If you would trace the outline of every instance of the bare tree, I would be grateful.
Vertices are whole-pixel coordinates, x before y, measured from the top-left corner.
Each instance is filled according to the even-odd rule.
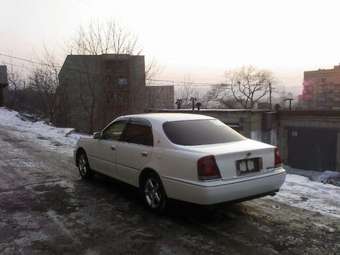
[[[142,49],[138,44],[138,40],[137,36],[130,32],[114,20],[105,22],[93,21],[85,26],[80,26],[76,36],[69,41],[68,52],[71,54],[91,55],[110,54],[129,54],[137,55],[141,54]],[[95,67],[91,67],[86,63],[81,64],[81,71],[76,74],[79,75],[79,100],[88,121],[88,132],[93,133],[95,126],[95,111],[100,103],[104,103],[108,105],[117,107],[119,98],[110,91],[105,91],[105,102],[98,102],[97,98],[98,96],[96,84],[105,79],[105,73],[99,74]],[[153,68],[156,64],[152,62],[152,64],[145,69],[151,74]]]
[[[176,100],[181,100],[181,106],[186,107],[191,107],[192,103],[192,98],[195,98],[195,101],[199,99],[200,95],[200,92],[197,86],[196,88],[192,81],[190,75],[188,75],[184,77],[184,81],[181,85],[177,86],[176,91],[176,97],[175,95]]]
[[[106,22],[92,21],[86,26],[80,26],[76,36],[69,42],[68,51],[71,54],[96,55],[105,54],[121,54],[140,55],[144,51],[138,42],[138,37],[116,21],[114,19]],[[147,81],[151,79],[161,72],[161,69],[157,62],[153,59],[146,63],[145,72]]]
[[[122,54],[139,55],[142,53],[142,49],[139,44],[137,36],[114,20],[111,20],[106,22],[94,21],[90,22],[88,25],[80,26],[76,36],[69,41],[68,52],[71,54],[92,55],[109,54]],[[97,100],[98,89],[95,84],[110,78],[107,73],[97,73],[96,67],[90,67],[83,63],[82,70],[78,75],[81,82],[79,89],[79,99],[81,103],[81,106],[86,113],[89,124],[89,132],[91,133],[95,127],[95,110],[101,106],[113,108],[119,112],[126,100],[122,100],[122,92],[111,88],[104,87],[106,98],[101,101]],[[160,72],[160,68],[154,58],[145,66],[145,76],[147,81],[151,79]]]
[[[19,90],[24,89],[25,89],[25,86],[26,82],[24,78],[19,72],[15,71],[14,72],[13,65],[8,73],[8,83],[9,81],[8,88],[8,93],[6,101],[6,105],[10,108],[17,109],[17,107],[20,102],[20,95]]]
[[[54,120],[56,108],[56,91],[59,85],[58,75],[60,67],[56,62],[54,57],[45,48],[45,53],[43,58],[41,61],[41,65],[35,68],[29,76],[29,87],[34,91],[40,96],[40,100],[42,100],[43,104],[40,109],[44,116],[48,117],[50,121]]]
[[[105,22],[93,21],[86,26],[80,26],[76,37],[71,40],[70,45],[70,52],[74,54],[94,55],[107,54],[132,54],[139,55],[142,51],[138,44],[137,36],[133,34],[119,24],[115,20]]]
[[[191,84],[189,83],[177,87],[176,95],[176,99],[181,99],[182,104],[181,105],[185,107],[187,107],[191,106],[191,98],[195,98],[198,99],[199,97],[199,92],[197,88],[193,85],[189,85]]]
[[[216,85],[211,87],[207,92],[204,97],[203,101],[205,101],[207,105],[211,105],[211,104],[215,105],[219,108],[236,108],[235,106],[235,102],[232,95],[230,87],[230,85],[224,84],[219,84],[221,85]]]
[[[159,65],[159,63],[154,59],[156,58],[152,58],[151,61],[146,63],[145,70],[145,76],[147,86],[152,84],[152,79],[161,73],[163,68]]]
[[[274,81],[274,77],[270,71],[258,69],[252,66],[244,66],[244,67],[226,72],[226,76],[227,84],[230,84],[230,90],[235,101],[240,104],[244,108],[249,109],[254,108],[255,104],[258,102],[268,94]]]

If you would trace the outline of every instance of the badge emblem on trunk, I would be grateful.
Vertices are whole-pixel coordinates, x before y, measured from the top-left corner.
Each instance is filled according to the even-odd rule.
[[[251,156],[251,152],[248,152],[246,155],[246,157],[250,157]]]

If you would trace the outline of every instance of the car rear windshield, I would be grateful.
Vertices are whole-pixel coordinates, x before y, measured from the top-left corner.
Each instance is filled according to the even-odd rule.
[[[211,144],[225,143],[237,141],[244,140],[245,138],[234,130],[220,121],[215,119],[206,119],[202,120],[192,120],[178,121],[166,122],[163,124],[163,128],[166,135],[170,140],[172,142],[179,145],[185,145],[189,146]]]

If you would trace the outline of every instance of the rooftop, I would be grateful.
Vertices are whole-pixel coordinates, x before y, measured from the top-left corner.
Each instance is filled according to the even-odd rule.
[[[325,72],[325,73],[329,72],[340,71],[340,63],[339,65],[335,65],[332,69],[321,69],[313,70],[305,71],[305,73],[321,72]]]

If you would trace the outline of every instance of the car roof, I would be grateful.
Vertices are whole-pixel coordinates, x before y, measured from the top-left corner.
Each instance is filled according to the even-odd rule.
[[[197,114],[183,113],[146,113],[144,114],[138,114],[121,116],[121,117],[136,118],[141,118],[146,119],[152,122],[157,122],[162,123],[170,121],[175,121],[192,120],[209,119],[213,119],[215,118],[209,116]]]

